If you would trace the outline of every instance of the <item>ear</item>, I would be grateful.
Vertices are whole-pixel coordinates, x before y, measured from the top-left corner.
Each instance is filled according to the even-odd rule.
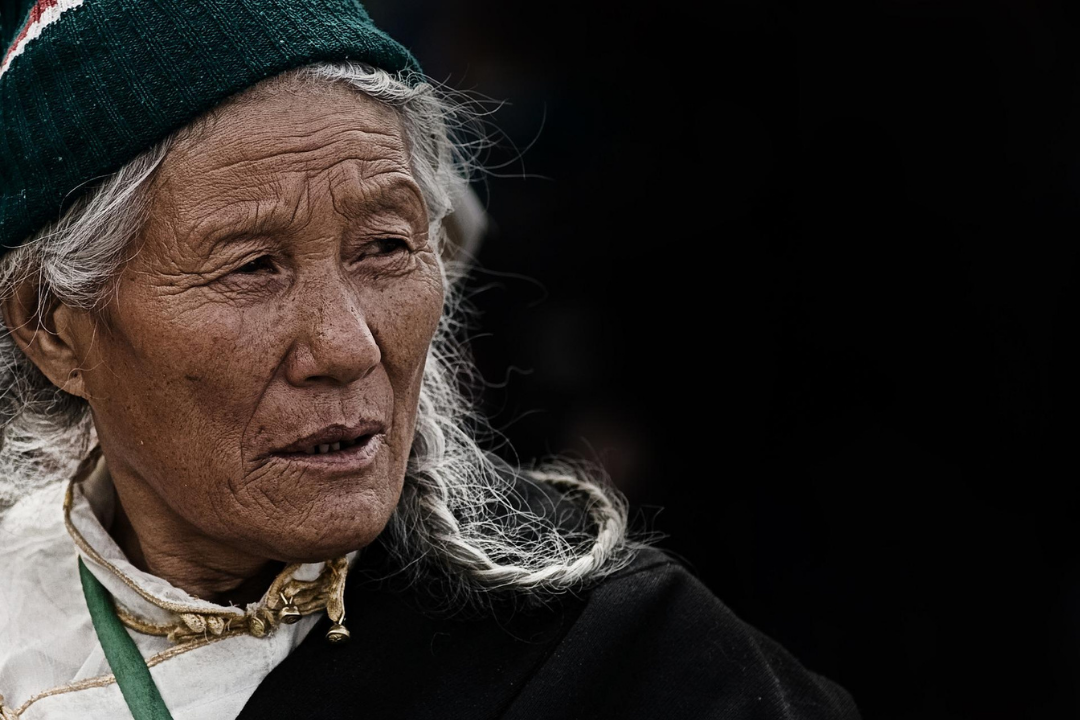
[[[54,385],[68,393],[85,398],[86,394],[80,359],[77,352],[76,331],[79,319],[77,315],[86,313],[64,304],[51,295],[42,299],[39,285],[31,279],[25,279],[18,285],[15,292],[0,305],[4,321],[12,337],[20,349]]]

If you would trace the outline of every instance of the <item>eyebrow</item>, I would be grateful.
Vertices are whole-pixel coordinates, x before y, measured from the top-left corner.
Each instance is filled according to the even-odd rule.
[[[404,209],[420,212],[424,209],[424,202],[415,180],[401,173],[393,173],[386,181],[371,180],[367,185],[376,187],[376,192],[357,192],[357,185],[350,183],[344,186],[349,190],[340,199],[335,192],[335,188],[331,188],[331,200],[336,210],[347,217],[361,217],[378,211]]]
[[[209,255],[221,247],[254,239],[287,232],[297,224],[297,209],[304,200],[301,195],[295,203],[279,201],[270,203],[266,198],[234,201],[223,206],[206,219],[195,224],[191,234],[196,235]],[[396,174],[381,182],[374,180],[368,183],[365,192],[359,192],[355,184],[344,184],[336,190],[331,189],[331,202],[336,211],[351,219],[374,216],[407,209],[405,217],[410,220],[418,219],[426,206],[415,181],[404,175]],[[344,187],[350,188],[347,192],[341,192]]]

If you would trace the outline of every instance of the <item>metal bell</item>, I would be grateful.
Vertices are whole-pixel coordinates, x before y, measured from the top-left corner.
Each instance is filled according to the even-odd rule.
[[[281,608],[278,615],[278,618],[281,623],[288,624],[293,624],[300,620],[302,615],[298,608],[292,604],[288,604]]]
[[[254,637],[263,638],[267,633],[266,625],[263,620],[257,616],[253,616],[249,622],[249,631]]]
[[[350,637],[350,631],[343,625],[338,623],[334,623],[326,635],[326,638],[330,643],[339,644],[346,642]]]

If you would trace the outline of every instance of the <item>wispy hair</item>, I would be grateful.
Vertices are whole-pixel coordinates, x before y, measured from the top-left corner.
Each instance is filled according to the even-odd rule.
[[[437,576],[450,591],[444,597],[447,608],[487,608],[496,597],[519,597],[535,604],[597,580],[625,565],[630,556],[625,503],[597,466],[559,459],[525,468],[507,463],[481,445],[496,435],[478,411],[473,393],[479,376],[461,340],[468,318],[463,290],[467,264],[449,257],[444,223],[477,167],[488,136],[471,101],[420,76],[398,77],[358,62],[310,64],[264,82],[344,83],[398,111],[403,123],[413,173],[428,206],[430,236],[437,245],[446,300],[442,317],[428,352],[402,496],[380,540],[398,575],[413,583]],[[41,305],[54,300],[91,311],[103,307],[147,217],[148,191],[156,170],[175,144],[215,117],[212,111],[129,161],[118,171],[96,181],[61,217],[0,259],[0,299],[9,298],[25,280],[36,284]],[[0,329],[0,512],[40,486],[65,480],[97,442],[87,402],[54,386],[23,353],[6,327]],[[538,512],[522,495],[530,487],[555,500],[547,512]]]

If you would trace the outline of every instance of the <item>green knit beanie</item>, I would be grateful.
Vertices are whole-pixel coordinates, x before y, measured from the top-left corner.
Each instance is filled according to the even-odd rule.
[[[5,0],[0,0],[0,50],[4,51],[0,72],[0,256],[29,239],[38,230],[56,219],[96,179],[120,169],[129,160],[228,97],[266,77],[315,61],[356,59],[394,73],[420,70],[408,51],[374,26],[358,0]]]

